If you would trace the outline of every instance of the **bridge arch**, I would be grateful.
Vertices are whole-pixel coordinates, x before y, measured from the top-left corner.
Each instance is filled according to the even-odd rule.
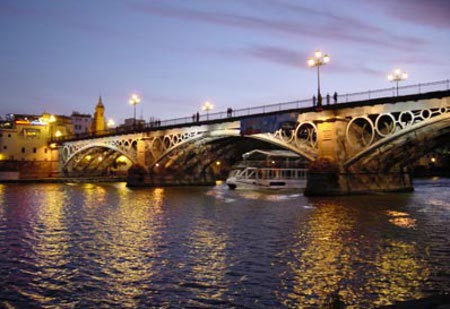
[[[121,148],[113,145],[100,142],[96,142],[88,144],[79,147],[71,153],[66,153],[66,159],[62,167],[62,172],[69,175],[76,174],[77,169],[84,164],[86,170],[86,164],[92,164],[90,162],[84,162],[84,159],[89,158],[89,161],[91,161],[91,156],[93,156],[92,161],[96,159],[99,161],[103,161],[104,163],[99,162],[91,172],[92,173],[98,173],[106,170],[115,164],[117,164],[113,162],[121,156],[130,162],[130,165],[137,163],[135,156],[131,155],[129,151],[125,151]],[[86,176],[90,174],[85,171]],[[107,156],[103,158],[106,152]],[[131,144],[130,147],[134,147]],[[63,151],[69,151],[63,149]]]
[[[395,132],[375,142],[355,155],[344,163],[344,169],[355,169],[356,165],[360,170],[388,171],[394,167],[404,167],[409,165],[444,142],[448,142],[450,134],[450,114],[447,110],[440,109],[440,113],[431,118],[431,112],[424,117],[422,117],[423,111],[419,112],[419,116],[424,120],[407,126],[403,129]]]

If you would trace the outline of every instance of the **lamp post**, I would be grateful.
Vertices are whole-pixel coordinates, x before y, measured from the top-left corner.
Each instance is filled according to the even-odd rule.
[[[209,111],[213,109],[214,105],[208,101],[207,101],[203,104],[202,109],[204,111],[206,111],[207,115],[207,120],[209,120]]]
[[[408,78],[408,74],[406,72],[402,71],[399,69],[395,69],[393,72],[393,73],[388,74],[387,79],[392,82],[396,82],[396,96],[398,96],[398,85],[399,81],[402,81],[407,79]]]
[[[317,50],[314,55],[314,57],[309,57],[307,63],[309,67],[317,67],[317,80],[318,86],[317,99],[318,105],[316,106],[321,107],[322,105],[322,99],[320,91],[320,66],[327,64],[330,60],[330,57],[326,54],[323,55],[321,51]]]
[[[136,106],[139,102],[140,104],[141,99],[138,94],[133,94],[130,96],[129,103],[134,106],[133,123],[133,127],[137,126],[136,125]]]
[[[110,129],[114,128],[115,124],[115,121],[113,119],[109,119],[107,123],[107,127]]]

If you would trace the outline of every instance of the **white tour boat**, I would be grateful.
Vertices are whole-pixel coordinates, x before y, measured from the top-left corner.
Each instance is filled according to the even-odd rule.
[[[243,154],[243,161],[232,169],[226,181],[226,183],[230,189],[306,189],[307,171],[305,162],[299,155],[289,151],[281,150],[264,150],[256,149]]]

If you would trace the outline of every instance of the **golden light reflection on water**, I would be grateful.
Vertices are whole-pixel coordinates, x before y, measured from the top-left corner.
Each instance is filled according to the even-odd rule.
[[[86,207],[90,207],[95,208],[99,206],[104,204],[107,192],[105,188],[102,186],[97,184],[87,183],[86,184],[82,184],[82,187],[85,199],[84,206]]]
[[[154,264],[159,257],[154,244],[162,245],[162,240],[159,236],[159,227],[164,208],[165,189],[160,189],[133,191],[123,186],[117,186],[116,208],[109,213],[105,221],[110,223],[105,233],[99,233],[94,241],[102,249],[97,257],[98,263],[103,265],[101,272],[108,278],[102,281],[108,282],[108,293],[102,296],[106,301],[115,302],[119,301],[124,307],[138,307],[138,297],[143,294],[146,286],[143,282],[151,282],[151,278],[155,275]]]
[[[67,205],[65,192],[58,185],[46,185],[40,190],[35,191],[32,195],[26,198],[33,200],[30,204],[37,208],[35,221],[32,226],[33,230],[33,234],[29,236],[29,243],[35,257],[33,265],[42,270],[37,273],[29,273],[34,276],[35,284],[45,290],[60,290],[63,283],[68,282],[71,272],[64,267],[69,261],[69,236],[64,218],[64,209]],[[45,296],[38,293],[29,293],[28,296],[40,302],[45,303],[56,299],[52,296]]]
[[[314,210],[311,216],[307,229],[300,228],[297,235],[298,243],[294,245],[292,249],[296,259],[291,262],[290,265],[293,276],[293,291],[286,302],[288,306],[292,305],[291,302],[307,305],[317,305],[317,303],[325,302],[328,295],[336,290],[340,290],[340,295],[345,294],[347,299],[355,296],[352,291],[348,290],[340,284],[341,281],[352,278],[353,274],[349,261],[351,257],[348,249],[346,246],[347,242],[346,238],[354,223],[354,218],[352,218],[352,213],[345,208],[335,204],[330,200],[327,204],[321,205]]]
[[[0,184],[0,207],[1,205],[0,210],[0,218],[4,217],[5,213],[5,207],[3,207],[3,206],[5,203],[5,186],[4,184]]]
[[[293,245],[291,251],[296,257],[290,264],[292,282],[285,282],[286,285],[293,284],[293,291],[284,304],[290,306],[294,304],[313,305],[324,305],[332,292],[337,291],[341,299],[348,305],[357,307],[370,294],[375,304],[380,305],[392,304],[392,300],[402,300],[423,297],[420,287],[427,279],[430,273],[426,260],[421,258],[415,243],[408,244],[395,239],[395,235],[387,236],[388,240],[375,238],[370,233],[365,235],[353,230],[364,224],[368,231],[371,231],[370,222],[346,205],[342,206],[328,199],[327,202],[316,207],[311,214],[308,229],[300,226],[296,236],[298,243]],[[407,213],[389,210],[387,220],[391,223],[404,228],[414,228],[416,223]],[[375,266],[370,260],[370,251],[374,252]]]
[[[416,226],[416,220],[410,217],[411,216],[407,213],[396,211],[389,210],[385,213],[390,217],[389,222],[397,226],[404,228],[415,228]]]
[[[187,258],[192,266],[191,278],[189,283],[199,284],[211,287],[216,287],[224,284],[225,279],[225,274],[228,268],[226,244],[228,239],[226,233],[218,233],[214,222],[203,218],[202,222],[196,222],[192,233],[189,238],[190,254]],[[220,289],[213,295],[209,295],[207,290],[196,289],[196,296],[200,299],[212,298],[213,299],[221,299],[225,290]]]
[[[380,296],[378,300],[375,300],[374,305],[378,306],[391,304],[393,299],[398,301],[407,300],[413,298],[419,298],[424,296],[421,290],[422,284],[429,278],[430,272],[426,260],[418,258],[419,255],[415,244],[408,244],[398,240],[391,240],[384,246],[384,250],[380,251],[377,256],[375,262],[377,269],[376,277],[369,277],[368,285],[375,289]]]

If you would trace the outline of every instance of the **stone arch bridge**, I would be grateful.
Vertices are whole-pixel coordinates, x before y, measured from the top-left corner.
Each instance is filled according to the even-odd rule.
[[[211,167],[217,162],[226,162],[230,165],[238,161],[243,152],[256,148],[278,148],[287,149],[299,154],[309,162],[308,187],[305,193],[312,195],[345,194],[379,191],[400,191],[413,189],[408,169],[413,162],[437,146],[450,142],[450,91],[448,90],[401,96],[393,96],[315,107],[303,108],[291,105],[284,109],[266,111],[260,110],[256,113],[244,115],[229,114],[218,119],[187,119],[181,123],[168,123],[125,131],[109,131],[82,138],[67,138],[58,141],[60,168],[67,176],[105,172],[122,159],[139,166],[150,184],[158,185],[182,183],[197,183],[208,178]]]

